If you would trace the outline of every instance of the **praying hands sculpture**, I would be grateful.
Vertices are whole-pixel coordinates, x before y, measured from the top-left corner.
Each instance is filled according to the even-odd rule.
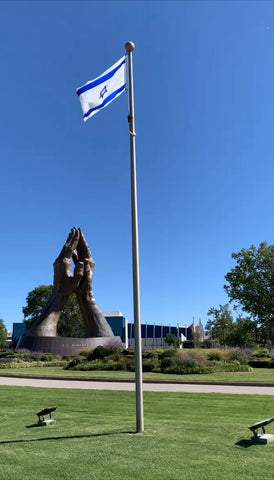
[[[57,326],[62,310],[71,294],[75,293],[84,320],[86,337],[104,337],[113,336],[113,332],[96,302],[92,290],[92,281],[94,268],[95,264],[92,257],[89,247],[80,229],[73,227],[59,255],[53,264],[54,268],[54,286],[52,294],[41,314],[26,332],[26,336],[53,337],[57,337]],[[73,273],[71,266],[71,258],[75,265]]]

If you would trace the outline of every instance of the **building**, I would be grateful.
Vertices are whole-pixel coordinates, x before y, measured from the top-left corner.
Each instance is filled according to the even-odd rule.
[[[198,325],[184,326],[178,326],[150,324],[141,324],[142,349],[153,347],[156,348],[167,348],[168,344],[166,343],[165,338],[168,333],[175,335],[180,346],[189,347],[193,346],[193,329],[199,336],[200,341],[204,341],[204,329],[200,320]],[[134,348],[135,343],[134,336],[134,323],[129,323],[124,315],[118,311],[105,311],[103,313],[113,331],[114,335],[120,337],[126,348]],[[12,344],[16,345],[20,338],[25,333],[26,328],[24,323],[13,323]]]
[[[12,336],[12,346],[15,348],[21,336],[25,333],[26,329],[25,323],[23,322],[13,323]]]

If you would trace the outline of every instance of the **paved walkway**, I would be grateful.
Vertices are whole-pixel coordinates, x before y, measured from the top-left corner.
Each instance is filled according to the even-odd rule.
[[[133,391],[135,390],[135,386],[134,382],[98,381],[94,380],[90,381],[73,380],[57,379],[59,380],[48,379],[26,378],[10,377],[0,376],[0,385],[22,386],[26,386],[48,388],[90,389],[103,390],[122,390]],[[143,391],[165,392],[183,392],[206,393],[242,394],[274,395],[274,386],[269,386],[233,385],[199,384],[159,383],[143,383]]]

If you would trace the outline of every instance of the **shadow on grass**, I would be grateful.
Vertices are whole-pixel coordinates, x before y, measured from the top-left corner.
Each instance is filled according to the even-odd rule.
[[[240,440],[241,441],[235,443],[235,445],[245,448],[248,448],[255,445],[260,445],[259,443],[255,443],[254,441],[246,439],[244,439]]]
[[[136,432],[134,431],[118,431],[116,432],[108,432],[95,434],[77,435],[65,436],[51,437],[47,437],[32,439],[12,440],[8,440],[0,441],[0,445],[7,444],[24,443],[41,441],[56,440],[76,439],[85,438],[93,438],[97,437],[114,435],[123,434],[136,434]],[[38,426],[36,425],[32,425],[27,428],[34,426]]]

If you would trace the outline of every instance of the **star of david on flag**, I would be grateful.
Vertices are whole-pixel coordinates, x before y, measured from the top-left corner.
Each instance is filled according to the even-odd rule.
[[[98,77],[88,82],[81,87],[79,87],[76,91],[80,101],[84,116],[84,121],[85,121],[110,103],[122,93],[126,87],[126,81],[125,56],[124,56],[102,74]]]

